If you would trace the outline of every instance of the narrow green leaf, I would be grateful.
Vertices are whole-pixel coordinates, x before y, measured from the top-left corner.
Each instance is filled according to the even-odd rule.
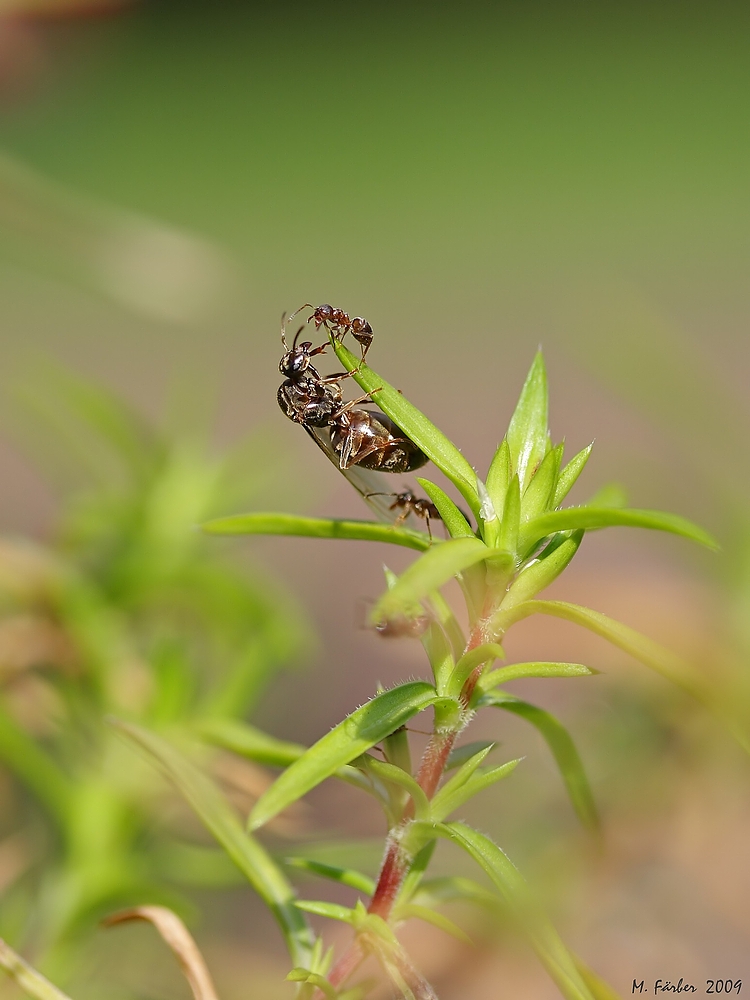
[[[233,810],[212,781],[179,752],[155,734],[120,720],[110,720],[117,730],[128,740],[143,750],[175,785],[207,828],[246,877],[274,914],[284,934],[294,964],[306,964],[311,956],[315,937],[296,906],[294,890],[280,869],[258,841],[245,831]]]
[[[416,819],[426,819],[430,812],[430,804],[424,791],[411,774],[392,764],[384,761],[380,761],[370,756],[365,755],[358,760],[365,769],[372,772],[383,781],[392,783],[407,792],[414,802]]]
[[[430,500],[434,503],[449,534],[452,538],[467,537],[476,537],[465,515],[444,491],[440,487],[426,479],[417,476],[417,481],[427,494]]]
[[[574,959],[547,918],[541,910],[522,876],[502,850],[487,837],[463,823],[454,822],[449,824],[436,824],[435,833],[453,841],[472,857],[488,875],[521,924],[537,954],[566,1000],[594,1000],[576,966]]]
[[[478,686],[480,691],[489,691],[498,684],[522,678],[591,676],[600,672],[581,664],[564,662],[524,662],[504,666],[484,675],[481,679]]]
[[[559,471],[564,448],[564,444],[559,444],[548,452],[537,469],[523,494],[521,503],[522,509],[521,519],[523,523],[543,513],[549,508]]]
[[[560,472],[554,492],[551,507],[556,508],[561,504],[579,477],[585,466],[591,453],[593,447],[593,443],[582,450],[573,457]]]
[[[478,750],[467,760],[461,765],[457,773],[446,782],[442,786],[433,797],[432,801],[433,809],[439,812],[445,799],[458,789],[464,786],[494,747],[491,743]]]
[[[497,748],[498,744],[496,741],[484,740],[479,740],[466,743],[454,748],[450,755],[446,764],[445,771],[451,770],[461,766],[476,754],[483,750],[487,749],[492,750]]]
[[[510,449],[507,438],[504,438],[494,455],[488,471],[485,484],[492,501],[498,517],[502,518],[505,504],[506,495],[512,474]]]
[[[556,539],[521,571],[509,589],[501,607],[501,613],[529,599],[551,584],[568,565],[578,550],[584,534],[580,531],[558,544]]]
[[[307,750],[303,756],[292,764],[260,798],[251,813],[250,824],[252,829],[257,829],[330,776],[400,727],[411,717],[434,703],[439,698],[433,686],[423,681],[413,681],[384,692],[354,712]]]
[[[460,626],[450,606],[439,591],[432,591],[429,595],[429,600],[438,622],[449,642],[455,659],[460,658],[466,645],[466,639]]]
[[[350,887],[371,897],[375,890],[375,883],[373,879],[363,873],[353,869],[337,867],[299,856],[292,856],[284,859],[284,864],[289,867],[309,873]]]
[[[215,519],[200,526],[205,533],[227,535],[243,535],[254,534],[363,540],[393,544],[422,551],[430,547],[429,538],[422,532],[374,522],[309,517],[280,513],[249,513]]]
[[[305,900],[297,900],[295,904],[298,909],[321,916],[351,924],[353,919],[353,915],[354,911],[350,908],[341,905],[323,901]]]
[[[208,742],[260,763],[273,766],[287,767],[302,756],[308,750],[304,745],[280,740],[265,733],[250,724],[228,719],[211,719],[198,724],[197,733]]]
[[[34,1000],[70,1000],[70,998],[50,982],[27,963],[0,938],[0,966],[23,991],[26,995]]]
[[[376,603],[370,617],[375,622],[399,617],[411,606],[425,598],[429,593],[436,590],[457,574],[490,556],[491,552],[483,542],[475,538],[463,538],[448,541],[432,547],[406,569],[393,588],[385,593]]]
[[[479,504],[474,483],[474,471],[469,463],[451,441],[397,390],[366,365],[361,365],[359,360],[338,340],[331,338],[336,355],[348,371],[358,370],[354,378],[363,390],[370,393],[375,389],[374,403],[402,429],[455,485],[474,513],[478,512]]]
[[[440,790],[446,794],[434,798],[433,803],[432,814],[434,821],[442,821],[481,791],[511,774],[523,758],[519,758],[496,767],[483,770],[475,769],[462,784],[452,785],[453,779]]]
[[[682,536],[712,549],[718,549],[718,544],[707,532],[680,516],[658,511],[630,509],[621,509],[610,507],[575,507],[557,511],[553,511],[533,518],[521,531],[522,549],[539,539],[559,531],[582,529],[592,529],[616,526],[631,526],[663,531]]]
[[[537,728],[552,752],[562,776],[572,804],[583,825],[593,831],[599,831],[599,820],[595,804],[581,759],[571,738],[565,727],[551,714],[506,692],[495,690],[484,695],[478,702],[478,707],[492,706],[509,711],[525,719]]]
[[[517,474],[523,491],[530,479],[534,471],[545,455],[548,436],[548,396],[546,372],[542,354],[540,350],[536,355],[523,387],[509,426],[507,437],[509,446],[513,471]]]
[[[198,733],[208,742],[258,762],[273,766],[287,767],[302,756],[309,749],[303,745],[275,739],[248,724],[226,719],[211,719],[199,724],[197,728]],[[355,768],[344,765],[335,772],[336,777],[368,793],[372,793],[372,787],[369,781]]]
[[[286,980],[292,982],[304,983],[309,985],[315,987],[323,993],[328,1000],[336,1000],[339,995],[337,991],[324,976],[301,967],[296,967],[287,974]]]
[[[445,692],[440,692],[458,698],[465,683],[477,668],[483,664],[489,663],[497,659],[503,659],[505,655],[503,647],[496,643],[487,643],[476,647],[464,654],[458,662],[449,680],[448,686]]]
[[[468,945],[473,943],[470,937],[453,921],[443,914],[422,905],[409,903],[397,908],[395,916],[396,920],[412,918],[420,919],[435,926]]]
[[[520,527],[521,503],[520,480],[516,474],[511,479],[507,492],[502,517],[501,530],[499,534],[499,548],[510,553],[516,553],[518,546],[518,539]]]
[[[436,839],[432,838],[416,853],[398,893],[397,900],[397,905],[402,905],[411,901],[419,886],[433,856],[437,843]]]
[[[737,706],[723,703],[714,692],[705,678],[698,674],[681,658],[666,648],[627,626],[591,609],[566,602],[536,600],[526,602],[512,609],[507,624],[535,613],[540,613],[562,618],[582,626],[599,635],[677,685],[710,709],[744,749],[750,753],[750,735],[743,720],[737,718],[735,711]]]
[[[431,619],[421,639],[422,645],[427,655],[434,677],[436,687],[442,690],[455,664],[453,646],[440,620]],[[430,597],[430,603],[435,607],[436,592],[431,592]],[[461,634],[461,645],[465,644]]]
[[[406,727],[402,727],[383,739],[382,746],[386,759],[389,763],[399,768],[403,771],[411,775],[412,769],[411,753],[408,734]]]

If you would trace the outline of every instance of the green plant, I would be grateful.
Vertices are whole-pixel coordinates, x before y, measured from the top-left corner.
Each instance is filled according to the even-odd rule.
[[[418,480],[439,511],[451,538],[431,543],[423,532],[384,524],[257,513],[213,520],[203,527],[209,534],[277,534],[373,540],[412,548],[421,555],[399,576],[386,572],[387,589],[370,612],[374,625],[424,625],[421,638],[431,670],[430,679],[410,681],[376,695],[309,748],[278,740],[238,720],[205,719],[192,728],[203,740],[283,771],[251,810],[248,832],[211,778],[170,742],[132,722],[117,722],[118,731],[152,758],[176,786],[273,912],[288,943],[298,1000],[351,999],[367,997],[372,984],[351,981],[367,954],[375,955],[399,997],[423,1000],[437,996],[395,936],[399,924],[414,916],[458,935],[462,933],[438,908],[452,898],[485,904],[494,899],[527,937],[566,1000],[604,1000],[614,993],[565,946],[529,886],[503,851],[487,837],[453,816],[470,798],[511,774],[520,762],[516,758],[491,767],[485,763],[495,744],[456,743],[475,715],[486,709],[503,709],[524,718],[538,729],[553,753],[575,810],[587,829],[597,833],[597,812],[581,761],[568,731],[551,714],[505,691],[504,685],[515,678],[591,676],[594,669],[578,663],[528,662],[496,667],[507,630],[532,614],[554,615],[588,628],[688,690],[713,710],[747,750],[749,742],[742,724],[702,679],[670,652],[627,627],[591,609],[537,597],[569,565],[587,530],[611,526],[636,526],[671,532],[715,548],[710,536],[683,518],[655,511],[628,509],[601,498],[579,507],[561,508],[587,461],[590,447],[563,464],[563,447],[552,445],[547,428],[547,382],[542,356],[536,356],[507,432],[483,483],[457,448],[399,393],[365,365],[354,376],[364,391],[378,391],[378,406],[415,441],[456,488],[478,522],[476,532],[444,490],[427,479]],[[347,907],[324,900],[299,900],[285,870],[260,841],[255,832],[329,776],[345,781],[378,799],[389,827],[379,877],[375,882],[361,872],[297,857],[294,867],[353,888],[370,900]],[[492,885],[492,891],[464,877],[428,878],[428,866],[438,839],[447,839],[471,857]],[[354,932],[351,946],[336,960],[306,923],[306,912],[348,923]],[[407,722],[430,708],[434,716],[432,735],[418,765],[412,766]],[[470,632],[465,635],[440,589],[456,578],[465,598]],[[358,360],[337,341],[332,344],[347,370],[355,369]],[[370,752],[379,746],[384,760]]]
[[[7,803],[0,830],[20,842],[24,855],[14,878],[5,880],[0,904],[0,934],[19,944],[53,977],[67,981],[81,955],[83,938],[112,907],[148,900],[190,910],[186,894],[193,875],[189,858],[167,868],[165,862],[183,843],[179,819],[155,825],[158,785],[150,768],[134,768],[132,756],[104,720],[114,714],[148,726],[188,726],[196,719],[247,717],[271,676],[311,643],[300,612],[288,619],[289,598],[271,583],[217,550],[195,528],[196,522],[251,491],[264,454],[249,441],[224,458],[213,458],[200,432],[174,434],[148,423],[113,395],[60,369],[38,372],[24,402],[32,407],[44,452],[66,476],[68,498],[54,542],[44,546],[8,537],[0,539],[0,767],[13,776],[15,805]]]

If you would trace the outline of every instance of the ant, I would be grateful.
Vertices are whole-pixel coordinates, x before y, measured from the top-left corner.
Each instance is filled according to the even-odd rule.
[[[279,363],[279,371],[287,377],[277,391],[277,401],[284,412],[293,421],[316,427],[327,426],[333,416],[341,407],[343,398],[340,381],[355,372],[341,372],[323,379],[312,363],[312,357],[325,353],[327,343],[316,348],[308,341],[297,343],[304,326],[300,326],[290,349],[285,336],[288,321],[282,313],[281,338],[285,352]]]
[[[368,469],[392,473],[405,473],[421,467],[428,461],[428,457],[410,438],[406,437],[400,429],[389,417],[378,411],[371,412],[363,409],[354,409],[357,404],[373,395],[369,393],[346,404],[330,420],[330,436],[332,449],[338,457],[340,469],[345,470],[355,464]]]
[[[277,402],[288,418],[301,424],[343,471],[354,465],[385,472],[404,473],[421,467],[429,460],[418,446],[402,433],[396,424],[384,414],[356,408],[357,404],[372,397],[372,392],[342,405],[341,380],[356,373],[357,369],[322,378],[312,363],[312,358],[325,352],[326,344],[314,349],[308,341],[297,344],[303,327],[299,328],[290,349],[285,337],[287,321],[282,314],[281,337],[285,352],[279,364],[279,371],[287,377],[277,391]],[[330,444],[324,442],[312,429],[330,427]]]
[[[306,303],[293,313],[291,319],[304,308],[314,309],[312,315],[308,318],[307,323],[313,321],[317,330],[322,326],[336,335],[341,342],[348,331],[361,346],[363,362],[372,343],[374,335],[370,323],[362,317],[351,318],[345,311],[326,303],[314,308],[311,303]]]
[[[395,498],[393,503],[387,508],[391,511],[400,510],[393,526],[401,525],[411,513],[424,520],[430,540],[432,542],[432,534],[430,524],[431,519],[442,520],[441,516],[436,506],[430,500],[417,497],[408,489],[400,493],[372,493],[367,496],[386,496]]]

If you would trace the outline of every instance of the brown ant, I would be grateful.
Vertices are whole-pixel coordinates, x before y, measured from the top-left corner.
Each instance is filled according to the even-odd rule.
[[[442,520],[440,513],[434,503],[427,499],[417,497],[409,489],[399,493],[372,493],[367,496],[386,496],[394,498],[394,502],[387,509],[391,511],[400,510],[393,526],[401,525],[411,513],[424,520],[430,540],[432,541],[432,534],[430,524],[431,519]]]
[[[284,412],[293,421],[316,427],[328,426],[334,414],[341,409],[343,397],[340,382],[357,372],[343,372],[323,378],[311,362],[313,357],[325,353],[327,343],[316,348],[308,341],[297,343],[304,326],[300,327],[290,348],[285,337],[287,322],[282,313],[281,338],[285,351],[279,363],[279,371],[287,377],[277,391],[277,401]]]
[[[343,471],[355,464],[368,469],[392,473],[405,473],[421,467],[428,461],[428,457],[410,438],[406,437],[397,425],[383,413],[353,408],[373,394],[369,393],[346,404],[330,420],[330,436],[332,449],[339,459],[339,466]]]
[[[382,472],[405,473],[421,467],[429,460],[419,447],[405,435],[389,417],[377,411],[372,412],[356,407],[359,403],[372,398],[372,392],[342,405],[341,380],[356,373],[357,369],[322,378],[312,363],[312,358],[325,352],[326,344],[314,349],[311,342],[297,343],[303,326],[298,331],[290,348],[285,335],[288,322],[282,315],[281,338],[285,351],[278,368],[287,377],[277,391],[277,402],[288,418],[303,425],[316,442],[344,471],[355,465]],[[313,430],[330,427],[329,440]]]
[[[322,326],[336,335],[341,342],[349,331],[361,346],[363,362],[372,343],[374,335],[370,323],[362,317],[351,318],[345,311],[326,303],[314,308],[311,303],[306,303],[292,314],[291,319],[304,308],[314,309],[312,315],[308,318],[307,323],[313,321],[317,330]]]

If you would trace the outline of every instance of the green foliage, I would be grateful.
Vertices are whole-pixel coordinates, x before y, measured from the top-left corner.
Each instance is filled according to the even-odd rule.
[[[12,775],[20,802],[18,814],[4,817],[7,831],[22,825],[27,838],[53,849],[7,887],[0,901],[0,927],[62,981],[73,971],[81,938],[108,909],[149,899],[184,907],[188,905],[160,864],[168,842],[177,849],[169,830],[151,833],[156,802],[150,768],[133,763],[132,754],[102,721],[106,714],[126,716],[147,726],[196,728],[210,718],[215,725],[251,711],[273,674],[297,657],[310,638],[301,616],[268,577],[254,576],[194,529],[210,513],[253,493],[262,450],[251,442],[223,460],[209,454],[198,431],[175,437],[148,423],[114,395],[49,364],[20,395],[35,431],[35,446],[68,497],[55,541],[45,548],[0,537],[0,629],[23,640],[9,647],[13,658],[0,662],[0,767]],[[23,922],[14,922],[13,914],[26,912]]]
[[[434,687],[426,682],[414,681],[382,693],[354,712],[322,738],[299,759],[293,763],[259,799],[250,816],[250,829],[258,829],[285,808],[332,775],[343,765],[349,763],[399,728],[414,715],[435,703],[438,697]]]
[[[715,548],[707,533],[677,515],[625,508],[620,494],[600,494],[588,505],[559,509],[590,457],[589,446],[564,465],[564,446],[553,444],[549,434],[547,377],[541,352],[535,358],[510,423],[483,483],[459,449],[393,387],[333,338],[331,346],[358,383],[446,475],[476,518],[476,531],[446,490],[427,479],[418,480],[445,522],[447,541],[394,525],[269,513],[250,513],[207,521],[202,539],[187,529],[215,500],[223,475],[217,464],[202,465],[196,447],[162,442],[99,393],[68,384],[66,397],[76,415],[101,421],[105,440],[118,446],[134,488],[126,496],[93,498],[68,524],[66,544],[82,546],[81,559],[48,572],[59,615],[85,662],[84,686],[60,686],[79,714],[113,711],[130,720],[115,727],[166,774],[241,873],[274,913],[289,947],[298,1000],[365,998],[370,985],[350,986],[349,978],[368,954],[375,955],[398,997],[435,1000],[435,991],[414,966],[394,932],[403,921],[418,918],[466,941],[465,932],[438,908],[453,899],[500,909],[527,938],[566,1000],[597,1000],[612,993],[586,965],[568,951],[520,873],[496,843],[462,823],[445,821],[471,799],[513,773],[521,759],[485,767],[494,742],[455,743],[477,712],[498,707],[534,725],[554,756],[574,811],[587,830],[599,834],[598,813],[581,758],[567,729],[550,713],[500,687],[520,678],[591,677],[598,672],[584,664],[534,661],[496,667],[508,628],[534,613],[559,616],[593,631],[673,680],[712,708],[745,747],[750,741],[741,723],[671,652],[593,610],[537,597],[572,562],[588,530],[621,526],[666,531]],[[377,694],[308,748],[272,736],[242,720],[271,672],[293,655],[304,635],[286,609],[282,615],[265,592],[197,551],[208,535],[270,534],[377,541],[415,549],[416,559],[399,576],[386,568],[386,590],[371,610],[371,623],[420,635],[435,682],[412,680]],[[233,807],[205,771],[213,747],[282,771],[258,799],[247,822],[254,832],[331,776],[375,796],[389,825],[384,858],[377,881],[337,857],[334,864],[300,854],[281,863],[243,826]],[[115,834],[129,806],[95,768],[80,796],[67,785],[76,754],[68,747],[63,768],[12,720],[0,736],[0,752],[60,826],[91,894],[97,836],[107,845],[107,863],[96,872],[111,893],[123,890],[121,871],[132,871],[133,838]],[[494,893],[463,877],[426,878],[438,838],[449,839],[473,859],[492,883]],[[297,899],[288,874],[336,882],[370,898],[350,906],[324,899]],[[305,912],[348,924],[355,939],[336,964],[306,923]],[[149,693],[136,708],[118,702],[116,678],[137,652],[152,678]],[[413,766],[407,722],[432,709],[433,733],[418,765]],[[441,591],[454,578],[466,597],[468,636],[464,633]],[[188,734],[203,741],[206,758],[188,741],[189,755],[173,747]],[[199,628],[203,663],[198,670],[192,640]],[[167,724],[174,730],[169,742],[150,730]],[[207,684],[207,664],[216,666],[218,679]],[[71,800],[76,802],[76,823],[68,823]],[[98,743],[111,745],[99,728]]]
[[[525,719],[536,727],[548,745],[554,756],[566,786],[571,801],[582,823],[593,831],[598,831],[599,821],[592,793],[580,757],[570,736],[564,726],[548,712],[505,692],[495,690],[488,693],[482,697],[478,703],[478,707],[497,707],[516,714]]]
[[[527,885],[516,868],[500,848],[484,835],[462,823],[436,824],[434,831],[437,835],[450,839],[473,858],[489,877],[501,895],[519,924],[524,930],[537,953],[566,1000],[593,1000],[592,995],[577,967],[575,960],[535,901]]]
[[[203,530],[210,534],[228,535],[261,534],[376,541],[403,546],[423,551],[429,547],[429,543],[422,533],[371,522],[352,521],[306,517],[286,514],[267,514],[257,513],[216,519],[203,525]]]
[[[498,687],[518,678],[589,677],[598,672],[584,664],[536,661],[491,667],[501,657],[505,633],[514,623],[534,613],[558,615],[594,630],[705,699],[705,694],[667,652],[595,611],[536,597],[570,564],[588,530],[613,526],[643,527],[677,534],[712,548],[716,544],[702,529],[675,515],[625,508],[619,493],[611,500],[601,493],[587,506],[558,509],[586,466],[591,445],[563,464],[563,444],[553,445],[549,436],[547,378],[541,353],[535,358],[507,431],[482,482],[457,448],[391,386],[332,337],[333,350],[364,391],[372,392],[378,405],[423,450],[454,485],[477,519],[476,532],[445,490],[426,478],[418,481],[442,516],[450,540],[414,543],[416,532],[394,531],[373,523],[323,521],[257,513],[207,524],[207,531],[288,533],[388,541],[425,550],[398,576],[386,570],[387,589],[371,611],[371,621],[381,626],[425,619],[422,641],[436,684],[413,681],[376,696],[303,753],[297,746],[278,745],[262,734],[226,726],[203,730],[207,738],[254,758],[286,768],[250,814],[254,830],[329,776],[356,768],[368,781],[385,812],[390,831],[380,878],[375,885],[355,871],[300,862],[297,866],[372,895],[369,913],[360,901],[353,909],[322,900],[299,902],[302,910],[349,923],[356,934],[349,960],[354,968],[366,950],[375,953],[400,997],[435,997],[384,927],[415,916],[458,936],[463,932],[434,907],[447,898],[486,903],[495,897],[466,879],[428,880],[424,878],[437,838],[449,838],[475,859],[498,890],[506,910],[525,933],[566,1000],[593,1000],[610,989],[567,950],[512,863],[492,841],[463,824],[443,821],[473,797],[513,772],[520,760],[486,768],[483,763],[495,744],[482,742],[454,748],[455,739],[477,711],[492,707],[518,714],[537,729],[555,758],[575,812],[585,827],[598,834],[598,814],[583,765],[569,732],[552,714]],[[433,737],[414,772],[403,723],[432,705],[434,712]],[[464,637],[440,590],[455,577],[467,602],[469,635]],[[295,972],[296,981],[316,984],[322,995],[340,997],[338,965],[326,980]],[[368,752],[381,743],[385,762]]]

